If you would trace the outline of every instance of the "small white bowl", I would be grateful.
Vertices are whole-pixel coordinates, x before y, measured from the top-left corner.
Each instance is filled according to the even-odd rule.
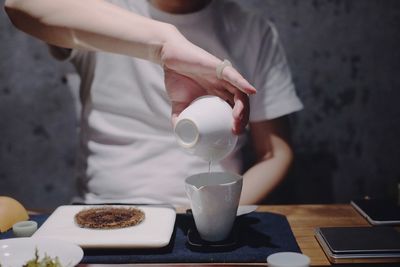
[[[191,103],[186,109],[182,111],[178,118],[174,127],[174,131],[177,142],[187,152],[202,158],[206,161],[216,162],[228,156],[235,148],[238,138],[232,131],[233,123],[232,108],[226,101],[216,96],[206,95],[198,98]]]
[[[33,221],[22,221],[15,223],[12,228],[14,235],[17,237],[29,237],[33,235],[36,231],[38,227],[37,222]]]

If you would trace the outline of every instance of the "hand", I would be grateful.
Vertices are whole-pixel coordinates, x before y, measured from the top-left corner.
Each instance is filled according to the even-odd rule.
[[[222,61],[204,50],[194,45],[181,36],[181,38],[176,39],[173,44],[169,43],[164,44],[161,51],[161,60],[163,65],[165,76],[165,86],[172,105],[172,121],[174,125],[178,115],[196,98],[203,95],[216,95],[227,101],[233,108],[233,112],[234,124],[232,130],[234,134],[239,134],[243,131],[247,124],[249,119],[249,103],[248,94],[254,94],[257,90],[246,80],[231,66],[225,67],[219,80],[216,75],[216,68]]]
[[[53,0],[38,0],[34,1],[6,1],[6,11],[18,28],[50,44],[71,49],[83,49],[91,51],[104,51],[121,54],[160,63],[164,66],[166,88],[172,104],[172,120],[175,121],[180,112],[199,96],[209,94],[218,96],[226,100],[233,108],[234,125],[232,131],[237,134],[241,133],[248,122],[249,112],[249,102],[247,94],[251,94],[256,92],[255,88],[251,85],[232,67],[225,67],[220,80],[216,76],[216,69],[221,60],[189,42],[173,25],[146,18],[121,8],[106,1]]]

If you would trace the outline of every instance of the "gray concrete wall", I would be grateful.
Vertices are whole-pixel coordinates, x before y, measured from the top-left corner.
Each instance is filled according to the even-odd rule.
[[[0,195],[12,196],[22,202],[26,207],[35,208],[51,208],[67,202],[74,192],[74,172],[77,137],[77,124],[72,96],[66,84],[64,76],[70,68],[69,64],[62,64],[52,59],[43,43],[15,29],[10,23],[4,11],[0,9],[0,139]]]
[[[254,0],[240,2],[245,6],[271,19],[277,26],[287,53],[298,92],[306,108],[291,118],[293,123],[293,137],[296,159],[288,178],[268,201],[286,203],[348,202],[352,198],[366,195],[395,197],[397,182],[400,178],[400,109],[398,104],[400,97],[400,0]],[[66,85],[64,75],[72,70],[68,64],[54,61],[48,54],[45,46],[40,42],[16,30],[9,22],[4,12],[0,13],[0,194],[14,197],[30,208],[52,208],[68,202],[74,191],[74,172],[77,137],[73,96]]]
[[[369,195],[379,197],[396,195],[397,181],[400,181],[400,109],[398,104],[400,95],[400,2],[395,0],[295,1],[255,1],[253,6],[262,6],[262,12],[276,23],[287,51],[298,92],[307,108],[294,117],[294,140],[296,151],[296,161],[284,195],[288,201],[307,202],[347,202],[353,197]]]

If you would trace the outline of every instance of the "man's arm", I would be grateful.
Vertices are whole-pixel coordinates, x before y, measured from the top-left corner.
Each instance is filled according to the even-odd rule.
[[[6,0],[5,5],[6,12],[15,26],[21,30],[42,40],[49,44],[61,47],[111,52],[149,60],[163,66],[164,70],[166,88],[172,104],[172,120],[193,100],[200,95],[211,94],[223,97],[227,101],[234,104],[234,125],[232,130],[236,133],[240,133],[247,123],[245,114],[248,114],[247,94],[251,94],[256,92],[255,88],[251,85],[231,66],[225,68],[220,79],[216,78],[216,68],[222,61],[189,41],[172,25],[147,18],[134,13],[102,0]]]
[[[83,1],[77,0],[6,0],[5,9],[14,25],[21,30],[46,42],[60,47],[107,51],[160,62],[160,54],[162,46],[171,36],[179,37],[176,28],[171,25],[145,18],[102,0],[87,0]]]
[[[251,136],[256,157],[256,162],[244,175],[244,181],[240,204],[253,204],[258,203],[264,199],[284,178],[289,168],[293,158],[293,154],[289,140],[289,125],[287,116],[272,120],[260,122],[250,123]]]

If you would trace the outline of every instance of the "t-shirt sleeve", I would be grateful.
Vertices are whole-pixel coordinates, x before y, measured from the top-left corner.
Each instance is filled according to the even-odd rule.
[[[257,63],[254,76],[254,84],[258,92],[254,95],[250,95],[250,104],[251,106],[250,117],[251,122],[274,119],[300,110],[304,107],[296,93],[292,79],[291,73],[287,62],[284,50],[280,42],[277,31],[274,25],[270,23],[264,23],[265,27],[260,36],[260,48],[258,52]]]

